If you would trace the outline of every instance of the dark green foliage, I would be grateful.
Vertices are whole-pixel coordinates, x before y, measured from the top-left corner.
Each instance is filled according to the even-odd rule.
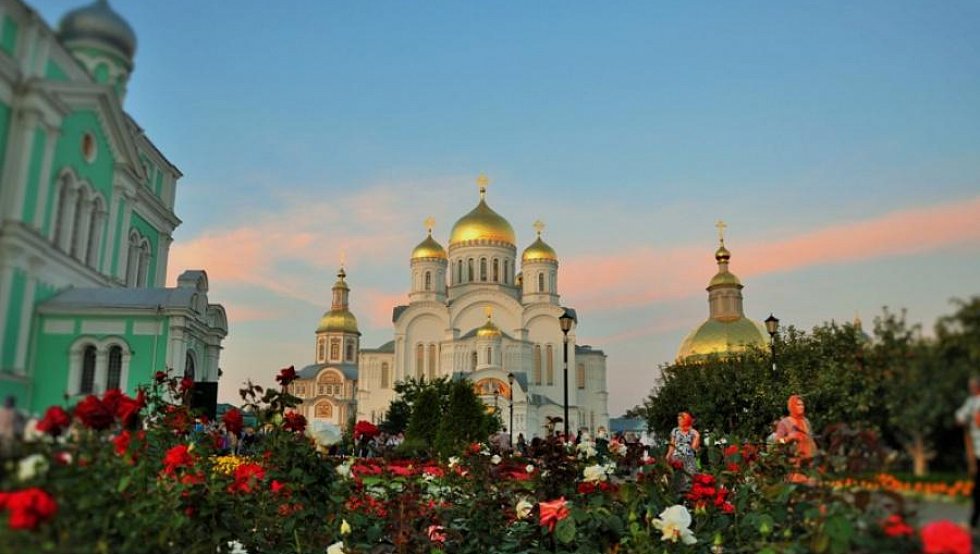
[[[442,416],[441,398],[436,387],[424,387],[412,403],[412,411],[406,433],[406,440],[422,441],[428,448],[433,446]]]
[[[468,380],[458,380],[450,384],[448,404],[445,411],[436,436],[435,445],[437,452],[445,458],[461,452],[469,443],[485,441],[489,435],[498,429],[498,419],[494,416],[488,414],[486,407],[477,396]]]

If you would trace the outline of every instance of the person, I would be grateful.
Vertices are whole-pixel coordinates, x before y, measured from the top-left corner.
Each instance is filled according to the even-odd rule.
[[[805,403],[801,395],[794,394],[789,397],[787,401],[788,416],[782,418],[777,425],[775,436],[777,444],[792,444],[794,448],[793,464],[798,468],[808,465],[815,456],[817,448],[813,438],[812,427],[809,421],[805,416]],[[790,481],[800,483],[812,483],[803,473],[794,472],[789,475]]]
[[[678,426],[672,429],[670,433],[670,440],[666,456],[668,462],[679,463],[684,471],[690,475],[697,473],[697,466],[696,461],[697,453],[700,448],[700,433],[693,426],[693,416],[687,412],[680,412],[677,417]]]
[[[23,423],[16,409],[16,398],[11,395],[6,397],[3,405],[0,409],[0,458],[12,457],[15,450],[16,441],[21,432]]]
[[[969,379],[968,385],[970,394],[955,414],[956,423],[964,427],[968,437],[966,444],[969,458],[968,470],[974,480],[972,496],[972,505],[970,517],[970,525],[972,529],[977,530],[980,519],[980,470],[980,430],[980,377],[974,376]]]
[[[522,456],[526,456],[528,447],[526,440],[523,433],[519,433],[517,440],[516,446],[518,451]]]

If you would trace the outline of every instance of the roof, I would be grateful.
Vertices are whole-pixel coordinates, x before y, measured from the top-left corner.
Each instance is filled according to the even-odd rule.
[[[89,308],[147,309],[168,308],[186,308],[191,307],[192,296],[197,293],[196,289],[187,287],[167,288],[112,288],[95,287],[91,288],[69,288],[44,302],[40,305],[40,309],[57,310],[65,310]]]
[[[342,364],[312,364],[306,366],[298,372],[298,377],[302,379],[315,379],[322,369],[327,368],[332,368],[341,371],[345,378],[349,380],[358,380],[358,367],[354,364],[350,364],[344,363]]]
[[[576,356],[593,354],[598,355],[605,355],[602,350],[596,349],[589,345],[575,345],[575,352]]]
[[[475,337],[480,329],[482,329],[482,325],[481,327],[475,328],[471,330],[463,335],[458,338],[461,339],[466,339]],[[500,334],[505,337],[511,340],[516,340],[506,333],[501,331]]]
[[[529,404],[536,406],[548,405],[563,406],[555,401],[544,395],[535,393],[531,393],[529,396]]]
[[[405,305],[402,305],[393,307],[392,318],[392,323],[396,322],[404,311],[408,309],[409,306]]]
[[[376,348],[369,348],[361,349],[362,352],[381,353],[394,353],[394,340],[387,342]]]

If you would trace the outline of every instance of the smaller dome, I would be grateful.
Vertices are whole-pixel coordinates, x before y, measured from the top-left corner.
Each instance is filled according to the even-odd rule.
[[[727,271],[720,271],[710,280],[708,287],[709,289],[719,285],[726,285],[743,286],[737,276]]]
[[[722,321],[714,319],[709,319],[694,330],[685,338],[680,347],[676,357],[680,360],[691,358],[695,359],[713,354],[724,355],[743,351],[752,347],[766,347],[768,343],[767,338],[767,333],[762,325],[743,317],[732,321]]]
[[[488,316],[487,321],[477,331],[477,337],[490,338],[494,337],[498,337],[502,334],[498,327],[494,324],[490,316]]]
[[[716,251],[715,258],[719,263],[724,262],[728,262],[732,256],[726,247],[722,244]]]
[[[522,255],[522,261],[525,262],[543,260],[558,261],[557,254],[554,249],[542,240],[539,235],[538,238],[529,246],[525,249]]]
[[[137,42],[135,33],[128,23],[116,12],[109,6],[107,0],[97,0],[91,4],[78,8],[67,13],[59,22],[57,34],[60,41],[67,46],[71,43],[87,44],[92,46],[101,45],[109,46],[131,62],[135,53]]]
[[[355,316],[348,310],[330,310],[323,315],[316,331],[317,333],[328,332],[338,332],[356,334],[360,334]]]
[[[412,252],[411,256],[411,260],[433,258],[445,260],[447,256],[445,249],[436,241],[432,237],[430,233],[421,243],[416,246]]]

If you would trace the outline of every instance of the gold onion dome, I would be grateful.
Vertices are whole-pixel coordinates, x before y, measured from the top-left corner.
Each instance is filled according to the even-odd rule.
[[[498,337],[502,334],[498,327],[492,322],[492,314],[489,307],[487,309],[487,320],[477,331],[477,337]]]
[[[57,35],[61,42],[67,45],[76,44],[80,46],[109,46],[123,56],[127,61],[131,62],[136,50],[136,36],[130,25],[116,12],[109,6],[107,0],[97,0],[91,4],[78,8],[67,13],[59,22]]]
[[[733,285],[741,287],[742,285],[738,277],[732,273],[726,270],[717,272],[710,281],[708,287],[709,289],[719,285]]]
[[[716,251],[715,256],[716,261],[721,262],[728,262],[731,257],[729,250],[722,243]]]
[[[321,318],[316,332],[339,332],[356,334],[360,334],[358,329],[356,317],[348,310],[334,310],[332,309],[324,314]]]
[[[516,234],[508,221],[489,207],[485,200],[486,185],[490,182],[486,177],[481,175],[477,182],[480,187],[480,202],[475,208],[457,221],[452,228],[449,243],[450,247],[457,244],[473,241],[487,241],[502,242],[516,247]]]
[[[714,319],[709,319],[691,332],[683,341],[678,351],[677,358],[682,359],[702,357],[714,354],[723,355],[743,351],[752,347],[765,347],[768,343],[766,338],[767,333],[761,325],[749,319],[743,317],[730,321],[725,321]]]
[[[539,221],[534,224],[537,231],[537,239],[529,246],[525,249],[522,255],[522,261],[526,262],[530,261],[543,260],[558,261],[557,252],[549,245],[542,240],[541,233],[545,225]]]
[[[428,234],[426,238],[413,249],[411,256],[411,260],[419,259],[436,258],[446,260],[447,256],[445,249],[436,241],[432,238],[432,231],[435,221],[432,217],[426,219],[425,223],[428,230]]]

